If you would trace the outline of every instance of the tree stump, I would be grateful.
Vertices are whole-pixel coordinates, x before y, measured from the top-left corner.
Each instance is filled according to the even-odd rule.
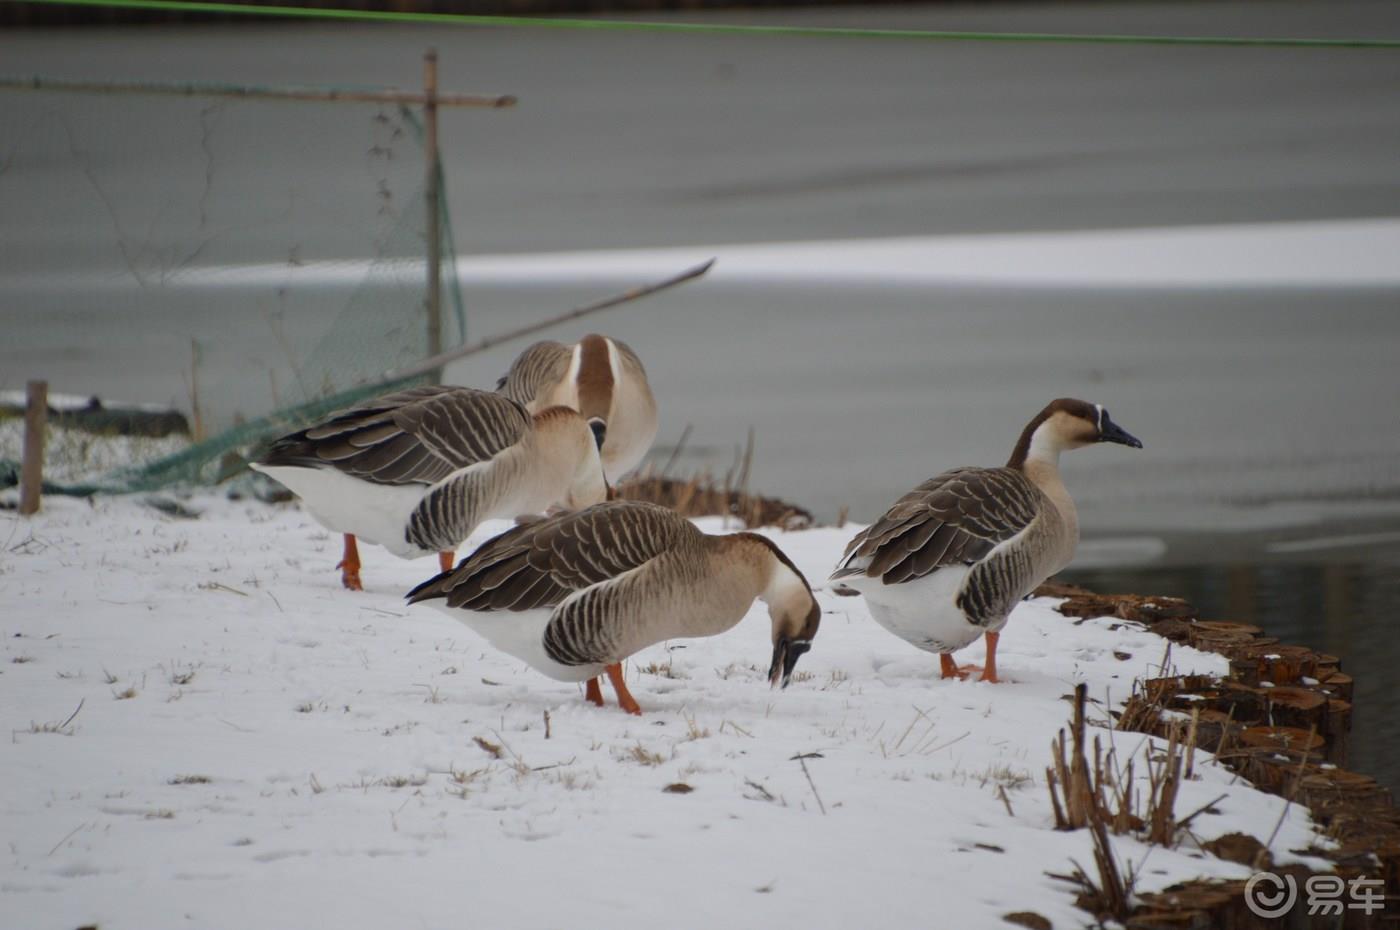
[[[1263,690],[1266,697],[1268,720],[1274,725],[1324,732],[1327,704],[1327,695],[1302,687],[1280,686]]]
[[[1231,655],[1231,676],[1251,685],[1257,685],[1266,681],[1278,685],[1296,685],[1305,677],[1315,677],[1317,673],[1317,655],[1305,647],[1255,641],[1245,646]]]
[[[1354,679],[1350,675],[1337,671],[1326,671],[1319,669],[1318,676],[1320,689],[1334,698],[1349,702],[1353,701],[1354,687]]]
[[[1328,742],[1319,734],[1312,731],[1283,726],[1256,726],[1242,729],[1239,734],[1240,744],[1245,747],[1271,750],[1288,756],[1295,762],[1305,758],[1317,761],[1323,761],[1322,755]]]

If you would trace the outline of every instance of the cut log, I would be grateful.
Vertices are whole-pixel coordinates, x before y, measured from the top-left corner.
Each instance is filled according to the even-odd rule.
[[[1199,711],[1197,726],[1197,746],[1206,751],[1214,753],[1224,745],[1228,747],[1237,743],[1239,733],[1244,728],[1231,718],[1229,714],[1218,710],[1207,708]]]
[[[1359,802],[1388,798],[1388,791],[1369,776],[1337,768],[1325,768],[1308,766],[1296,781],[1295,800],[1311,808],[1319,808],[1324,812],[1339,805],[1353,805]]]
[[[1270,682],[1276,685],[1294,685],[1299,683],[1303,677],[1315,677],[1317,670],[1317,655],[1306,647],[1256,642],[1234,652],[1231,656],[1231,676],[1243,682],[1256,685],[1262,682]]]
[[[1268,721],[1275,726],[1295,727],[1306,730],[1313,730],[1320,733],[1324,731],[1327,708],[1327,695],[1302,687],[1283,686],[1263,689],[1267,700]]]
[[[1336,765],[1345,765],[1348,756],[1350,735],[1352,723],[1352,703],[1336,698],[1330,698],[1327,703],[1323,734],[1327,744],[1326,757],[1327,761]]]
[[[1338,671],[1326,671],[1320,668],[1318,674],[1319,688],[1334,698],[1349,702],[1353,701],[1354,689],[1354,679],[1348,674]]]
[[[1260,627],[1247,624],[1218,621],[1196,621],[1191,627],[1188,642],[1197,648],[1212,649],[1211,643],[1247,643],[1263,632]]]
[[[1194,880],[1170,888],[1163,892],[1140,895],[1141,908],[1125,922],[1129,930],[1241,930],[1262,926],[1248,910],[1243,895],[1244,881],[1215,882],[1204,880]]]
[[[1244,747],[1274,750],[1287,755],[1295,761],[1308,757],[1321,761],[1321,753],[1326,749],[1326,741],[1322,735],[1308,730],[1282,726],[1255,726],[1242,729],[1239,735],[1240,744]]]

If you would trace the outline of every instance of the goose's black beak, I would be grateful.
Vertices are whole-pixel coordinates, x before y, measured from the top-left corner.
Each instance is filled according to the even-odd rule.
[[[786,688],[789,684],[798,659],[811,648],[811,640],[790,640],[782,637],[775,645],[772,660],[768,674],[770,686]]]
[[[1142,442],[1124,430],[1105,416],[1103,423],[1101,424],[1099,441],[1121,444],[1134,448],[1143,448]]]

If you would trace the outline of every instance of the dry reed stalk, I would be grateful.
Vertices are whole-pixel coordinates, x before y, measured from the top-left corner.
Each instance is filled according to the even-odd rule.
[[[709,470],[703,470],[687,478],[672,478],[649,469],[615,486],[618,499],[642,501],[667,507],[686,517],[711,516],[736,517],[748,528],[771,526],[791,530],[813,525],[815,519],[805,509],[778,499],[750,493],[735,484],[736,477],[745,475],[746,467],[741,460],[721,481]]]
[[[1051,766],[1047,767],[1047,780],[1057,829],[1110,830],[1115,834],[1139,833],[1149,842],[1172,848],[1183,825],[1175,816],[1175,805],[1187,760],[1194,751],[1197,728],[1177,721],[1169,727],[1165,754],[1157,757],[1148,756],[1148,784],[1145,794],[1138,789],[1133,759],[1119,770],[1114,747],[1105,750],[1099,738],[1094,739],[1092,766],[1085,748],[1085,724],[1086,688],[1076,687],[1074,716],[1067,739],[1063,729],[1052,742]]]

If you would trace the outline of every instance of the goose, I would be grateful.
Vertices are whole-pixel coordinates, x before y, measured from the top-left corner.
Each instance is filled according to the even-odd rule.
[[[1071,562],[1079,537],[1076,509],[1059,475],[1059,453],[1104,441],[1141,449],[1142,443],[1114,423],[1104,407],[1068,398],[1052,401],[1026,425],[1006,465],[999,468],[961,467],[931,478],[900,498],[881,518],[851,539],[832,578],[862,593],[877,623],[919,648],[940,654],[942,678],[962,677],[976,667],[959,668],[950,656],[985,632],[988,641],[982,681],[997,682],[995,655],[999,635],[1012,608],[1036,586]]]
[[[524,350],[497,384],[497,391],[524,405],[532,412],[553,405],[565,405],[581,412],[593,428],[601,447],[603,466],[609,482],[614,484],[643,460],[657,433],[657,408],[643,365],[634,351],[626,343],[592,333],[573,345],[550,341],[537,342]]]
[[[427,602],[473,629],[494,647],[521,660],[556,681],[587,682],[586,699],[599,706],[604,703],[597,676],[607,673],[620,706],[631,715],[642,711],[626,687],[620,662],[636,652],[664,640],[717,635],[737,625],[756,598],[766,601],[772,625],[773,649],[768,673],[769,685],[787,687],[799,657],[808,651],[820,623],[820,609],[804,576],[775,544],[754,532],[710,536],[670,509],[642,502],[615,501],[517,526],[490,540],[452,569],[414,588],[406,597],[411,604]]]
[[[362,590],[357,538],[377,544],[404,559],[438,552],[440,569],[450,568],[456,547],[484,520],[537,512],[557,503],[576,508],[603,501],[609,494],[593,435],[582,415],[566,407],[550,407],[532,415],[521,405],[495,393],[462,387],[422,386],[384,395],[335,413],[318,424],[280,438],[252,467],[282,483],[300,498],[314,519],[331,531],[344,534],[342,582],[347,589]]]

